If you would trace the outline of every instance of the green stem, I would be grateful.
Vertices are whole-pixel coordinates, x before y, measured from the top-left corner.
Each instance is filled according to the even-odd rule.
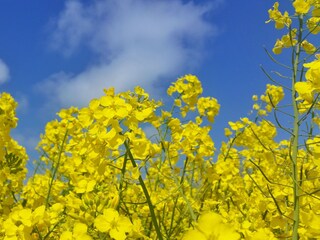
[[[60,165],[61,158],[63,150],[63,146],[66,141],[67,137],[68,130],[66,130],[62,143],[60,147],[58,155],[58,159],[57,164],[53,171],[52,178],[50,180],[48,192],[46,200],[46,208],[50,207],[49,206],[49,200],[53,184],[53,182],[55,179],[55,177],[57,173],[58,169]],[[54,164],[54,163],[55,162],[51,163]]]
[[[179,184],[178,177],[173,174],[173,179],[175,183],[178,188],[181,195],[185,201],[186,203],[191,217],[194,222],[196,221],[196,216],[194,212],[190,202],[187,197],[184,193],[182,186],[183,186],[184,172],[183,175]],[[185,172],[186,170],[188,157],[185,162],[185,166],[183,171]],[[192,186],[193,180],[192,180],[190,184]],[[191,192],[191,196],[192,194],[192,192]],[[191,190],[192,191],[192,188],[191,189]],[[194,171],[194,168],[193,169]]]
[[[123,185],[124,181],[124,177],[126,170],[126,166],[128,158],[127,157],[127,153],[125,153],[124,159],[123,166],[121,170],[121,175],[120,179],[119,192],[118,191],[119,197],[119,203],[117,205],[116,210],[119,211],[120,209],[120,204],[122,199]]]
[[[139,182],[142,188],[148,204],[152,220],[153,226],[154,226],[159,240],[163,240],[162,234],[161,233],[160,228],[158,224],[154,209],[149,193],[145,184],[140,174],[139,178]],[[133,167],[137,167],[137,165],[130,150],[128,143],[125,141],[124,143],[129,157],[132,163]]]
[[[292,240],[298,240],[299,238],[298,230],[299,226],[299,222],[300,200],[299,188],[298,171],[298,155],[299,133],[299,125],[300,127],[299,118],[299,112],[297,102],[296,100],[297,94],[295,90],[295,84],[297,81],[297,76],[299,63],[299,59],[301,50],[301,45],[300,47],[302,37],[303,17],[301,14],[299,17],[298,43],[293,51],[292,62],[293,66],[292,87],[292,96],[291,94],[294,117],[293,126],[293,131],[291,151],[292,171],[293,186],[294,210],[293,223],[293,227]]]

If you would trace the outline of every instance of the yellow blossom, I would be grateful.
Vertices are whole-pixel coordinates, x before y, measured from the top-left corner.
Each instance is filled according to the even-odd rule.
[[[293,7],[295,8],[295,12],[298,14],[305,14],[309,12],[311,5],[309,0],[295,0],[293,3]]]
[[[111,208],[104,210],[103,215],[99,215],[95,220],[94,223],[96,228],[101,232],[108,232],[113,239],[118,240],[122,240],[126,239],[126,234],[130,233],[132,230],[132,224],[129,219],[123,216],[120,216],[119,213],[115,210]]]
[[[307,20],[307,26],[309,30],[312,34],[318,34],[320,31],[320,17],[318,16],[314,17],[312,17]]]
[[[275,25],[276,29],[281,29],[285,27],[285,26],[289,27],[290,26],[292,21],[291,20],[288,14],[288,12],[284,12],[284,14],[283,14],[278,10],[279,6],[279,3],[277,2],[275,2],[273,6],[273,9],[271,9],[268,11],[270,20],[266,21],[266,23],[270,22],[271,21],[275,21]]]
[[[217,214],[212,212],[208,212],[201,215],[198,220],[197,224],[194,230],[190,230],[184,235],[182,239],[185,240],[192,240],[197,239],[202,240],[236,240],[240,239],[240,235],[228,224],[226,224],[222,221],[222,217],[221,216]]]
[[[283,47],[284,49],[284,45],[283,41],[282,41],[278,39],[277,40],[272,50],[274,54],[281,54]]]
[[[304,49],[307,54],[312,54],[316,51],[316,47],[312,44],[310,43],[306,40],[302,41],[301,45],[303,49]]]

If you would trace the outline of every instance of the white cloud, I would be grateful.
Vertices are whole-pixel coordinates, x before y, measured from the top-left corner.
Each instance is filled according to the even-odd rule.
[[[63,50],[66,55],[70,55],[75,49],[79,44],[80,42],[84,40],[83,37],[89,34],[93,30],[93,26],[91,22],[91,17],[87,17],[84,10],[83,6],[80,2],[74,1],[67,1],[64,9],[55,23],[56,27],[51,44],[52,44],[52,47],[57,49],[63,46]]]
[[[9,69],[5,63],[4,64],[3,60],[0,59],[0,84],[1,84],[9,80],[10,75],[9,73]]]
[[[21,93],[17,93],[16,97],[15,98],[18,104],[17,111],[19,113],[26,113],[28,111],[29,105],[29,100],[27,96],[28,95],[25,95]]]
[[[159,80],[165,78],[172,80],[185,70],[198,64],[203,52],[201,51],[205,40],[214,35],[216,31],[214,26],[204,20],[204,15],[212,9],[213,5],[197,5],[191,2],[185,3],[179,0],[161,0],[157,1],[143,0],[98,0],[87,4],[74,0],[68,0],[64,9],[56,20],[54,32],[52,38],[52,46],[69,56],[86,48],[100,60],[95,64],[89,66],[84,70],[76,74],[70,74],[63,72],[50,76],[41,86],[42,91],[47,91],[55,102],[61,106],[75,105],[80,106],[87,104],[90,99],[100,96],[103,88],[115,86],[117,91],[132,89],[135,85],[140,85],[155,93],[154,84]]]

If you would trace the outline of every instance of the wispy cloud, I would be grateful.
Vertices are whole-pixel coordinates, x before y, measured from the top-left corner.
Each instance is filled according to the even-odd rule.
[[[141,85],[150,91],[157,92],[153,85],[161,79],[174,77],[195,66],[200,62],[204,53],[203,48],[205,40],[216,35],[216,28],[205,20],[205,14],[212,10],[215,5],[198,5],[192,2],[184,3],[179,0],[161,0],[157,1],[143,0],[98,0],[87,4],[74,0],[69,0],[55,22],[54,32],[52,36],[52,47],[60,51],[67,56],[71,56],[85,48],[99,60],[92,64],[81,72],[71,74],[63,70],[59,73],[55,73],[40,85],[43,92],[47,91],[55,103],[60,106],[67,106],[74,105],[81,106],[87,104],[90,99],[101,95],[103,88],[114,86],[119,91],[127,90],[137,85]]]
[[[29,100],[27,95],[17,92],[15,96],[15,98],[18,104],[17,110],[18,114],[24,114],[28,112],[29,104]]]
[[[8,67],[2,59],[0,59],[0,84],[1,84],[9,80],[10,76],[9,72],[9,68]]]

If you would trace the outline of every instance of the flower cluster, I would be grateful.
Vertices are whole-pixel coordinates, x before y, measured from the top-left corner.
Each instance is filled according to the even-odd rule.
[[[18,142],[13,139],[10,134],[11,130],[17,126],[17,119],[15,111],[17,104],[9,93],[1,93],[0,98],[0,159],[0,215],[7,214],[9,213],[11,208],[19,199],[19,194],[21,191],[23,186],[23,182],[26,177],[27,170],[25,169],[26,162],[28,158],[26,154],[25,148],[19,145]]]
[[[299,98],[298,96],[297,100],[302,100],[303,102],[301,110],[307,110],[314,103],[315,97],[315,95],[317,99],[320,92],[320,62],[319,55],[316,55],[316,59],[310,63],[306,63],[305,62],[304,67],[308,69],[305,75],[306,81],[303,81],[295,83],[295,89],[299,94]]]
[[[39,171],[26,180],[26,151],[11,137],[10,132],[17,124],[15,109],[17,104],[8,93],[0,94],[0,214],[0,238],[7,240],[54,239],[69,240],[112,239],[116,240],[135,239],[173,239],[226,240],[247,239],[251,240],[296,239],[310,240],[320,238],[319,224],[320,218],[320,134],[315,134],[319,129],[320,59],[317,53],[319,49],[307,41],[307,35],[320,33],[320,2],[315,0],[294,0],[293,4],[294,14],[279,12],[279,3],[275,3],[269,13],[269,21],[274,21],[276,29],[284,29],[288,32],[277,40],[273,53],[278,54],[292,48],[291,70],[290,84],[267,84],[265,92],[260,97],[253,95],[253,109],[258,112],[254,119],[244,117],[237,121],[230,121],[224,131],[227,138],[217,150],[212,139],[212,125],[221,107],[215,98],[202,96],[203,91],[200,80],[195,75],[186,75],[179,78],[168,87],[167,94],[173,98],[171,108],[167,109],[161,101],[155,101],[139,86],[133,90],[116,94],[114,88],[106,89],[100,98],[92,99],[88,105],[82,108],[71,107],[60,111],[57,118],[47,124],[37,148],[41,157],[37,163]],[[279,113],[285,113],[292,126],[286,127],[282,125],[283,119],[278,117]],[[279,134],[281,129],[290,134],[288,139]],[[307,64],[305,60],[314,55],[316,59]],[[280,105],[287,102],[286,96],[292,101],[285,107]],[[275,121],[270,120],[269,113],[274,113]],[[296,19],[299,25],[294,27]],[[288,105],[292,112],[287,111]]]

